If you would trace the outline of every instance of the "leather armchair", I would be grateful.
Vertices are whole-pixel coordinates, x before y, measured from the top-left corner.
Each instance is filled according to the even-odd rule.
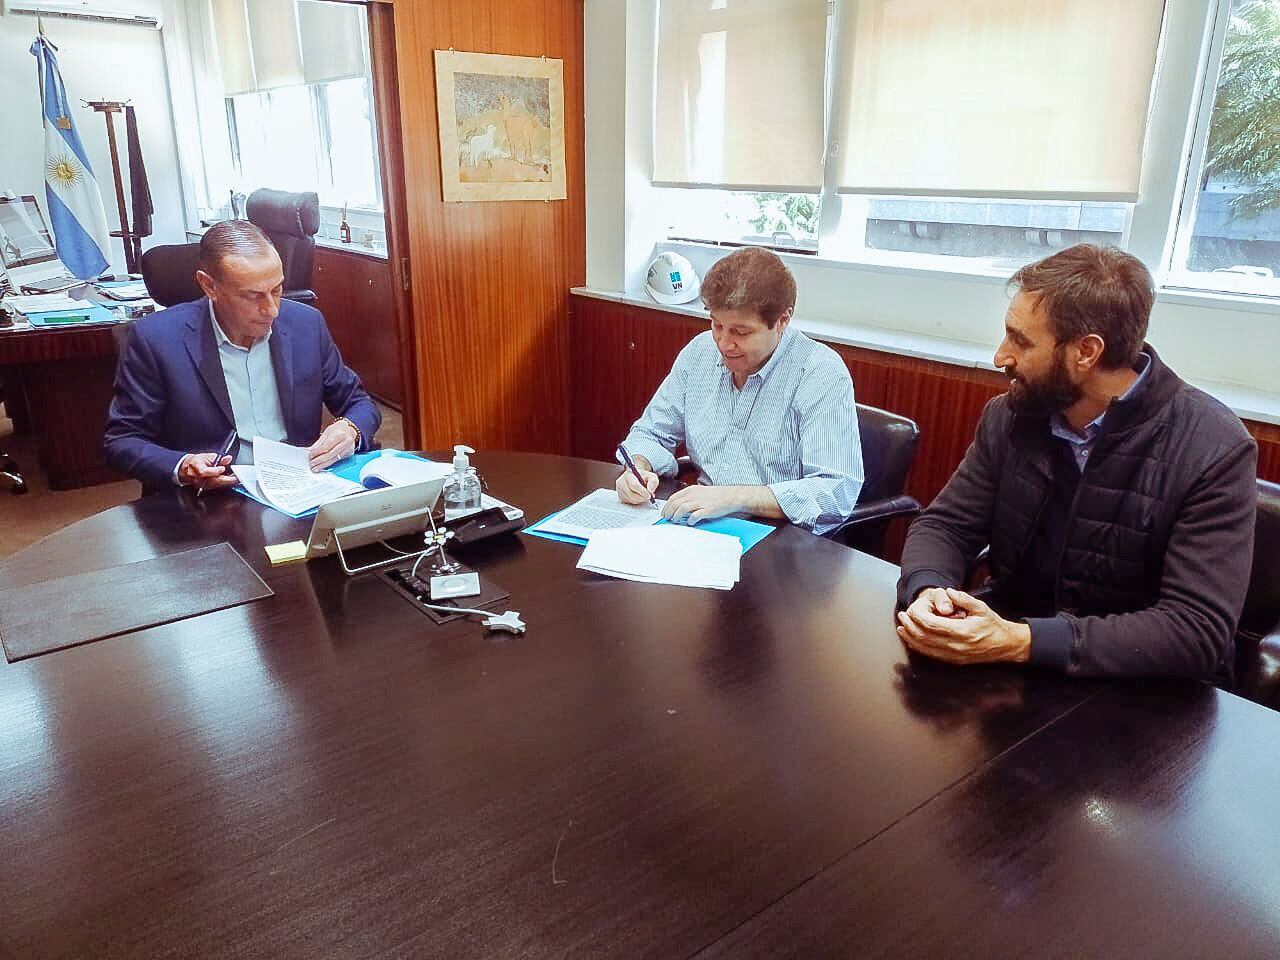
[[[1244,697],[1280,710],[1280,484],[1258,480],[1258,506],[1252,572],[1236,640],[1236,692]]]
[[[200,299],[204,295],[195,278],[195,274],[199,258],[199,243],[162,245],[149,248],[142,254],[141,272],[149,294],[156,302],[165,307]]]
[[[826,536],[846,545],[883,558],[885,537],[891,521],[899,517],[911,518],[919,514],[921,507],[917,501],[904,493],[907,476],[912,465],[919,436],[918,426],[912,420],[884,410],[860,403],[856,405],[865,479],[854,512],[844,524]]]
[[[246,218],[261,228],[269,237],[280,255],[284,274],[284,298],[313,305],[317,298],[311,286],[316,234],[319,226],[319,207],[318,196],[315,192],[293,193],[263,188],[254,191],[247,200]]]

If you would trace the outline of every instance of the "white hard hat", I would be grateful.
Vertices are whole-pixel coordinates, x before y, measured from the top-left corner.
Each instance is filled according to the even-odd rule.
[[[686,303],[696,299],[700,292],[700,282],[697,274],[689,261],[682,255],[672,252],[663,252],[654,258],[648,268],[645,287],[649,295],[657,302],[670,305]]]

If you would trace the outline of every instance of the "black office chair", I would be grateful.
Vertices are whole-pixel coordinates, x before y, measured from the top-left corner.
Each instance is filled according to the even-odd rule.
[[[143,253],[141,263],[141,272],[149,294],[156,302],[165,307],[196,300],[204,295],[195,278],[199,255],[199,243],[163,245],[150,248]]]
[[[4,451],[0,449],[0,479],[9,485],[11,493],[16,495],[28,493],[28,488],[17,462]],[[0,404],[5,402],[4,384],[0,381]],[[12,411],[7,407],[7,413]]]
[[[885,536],[891,521],[898,517],[913,517],[921,511],[921,506],[915,499],[902,493],[914,456],[920,430],[913,421],[881,409],[862,404],[856,404],[865,479],[852,515],[840,527],[823,535],[864,552],[883,557]],[[696,467],[688,455],[677,458],[678,476],[682,482],[695,480]]]
[[[318,196],[315,192],[293,193],[263,188],[254,191],[247,200],[246,218],[264,230],[275,246],[281,258],[284,274],[284,298],[313,305],[317,298],[311,286],[316,234],[319,227],[319,207]]]
[[[921,505],[913,498],[904,494],[906,479],[912,465],[919,436],[918,426],[912,420],[878,408],[858,403],[856,407],[864,472],[864,481],[854,512],[842,526],[825,536],[867,553],[883,557],[885,537],[891,521],[899,517],[914,517],[920,513]]]
[[[1280,710],[1280,484],[1257,480],[1258,504],[1252,572],[1236,640],[1236,690],[1241,696]]]

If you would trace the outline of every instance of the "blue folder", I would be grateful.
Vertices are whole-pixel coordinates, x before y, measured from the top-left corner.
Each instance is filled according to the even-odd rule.
[[[744,554],[776,529],[770,525],[736,517],[723,517],[691,525],[698,529],[734,536],[740,540]],[[558,511],[525,528],[520,532],[546,539],[583,546],[588,542],[584,539],[541,530],[540,527],[564,511]],[[665,519],[659,521],[657,526],[671,522]]]

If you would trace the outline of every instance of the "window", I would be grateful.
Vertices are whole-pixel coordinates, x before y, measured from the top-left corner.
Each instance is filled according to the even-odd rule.
[[[908,254],[968,259],[978,266],[1003,273],[1077,243],[1086,242],[1124,246],[1133,204],[1112,202],[861,196],[845,195],[833,199],[841,205],[841,216],[829,246],[845,258],[893,262]]]
[[[380,210],[382,203],[368,57],[368,24],[363,6],[326,0],[205,0],[210,44],[207,61],[212,64],[225,101],[226,131],[233,169],[229,186],[243,194],[264,186],[294,191],[315,190],[326,207],[352,206]]]
[[[240,190],[246,193],[263,186],[294,190],[316,190],[323,205],[382,208],[371,97],[368,78],[352,78],[326,83],[287,86],[226,97],[228,130]],[[282,171],[287,171],[288,183],[281,182]]]
[[[1199,139],[1175,243],[1170,283],[1191,288],[1280,296],[1280,69],[1280,0],[1231,0],[1221,34],[1220,61],[1216,86],[1206,98]]]
[[[667,235],[670,239],[694,241],[757,244],[799,252],[815,253],[818,249],[818,226],[821,198],[819,194],[736,191],[713,189],[695,189],[657,188],[653,194],[667,215]]]
[[[1024,0],[985,0],[979,4],[941,5],[923,0],[843,0],[829,7],[823,28],[789,32],[784,53],[763,52],[747,29],[753,20],[779,34],[754,0],[660,0],[655,98],[655,199],[665,217],[668,239],[761,244],[842,259],[939,266],[1003,272],[1081,241],[1125,245],[1133,216],[1162,18],[1160,0],[1140,0],[1117,9],[1111,0],[1027,4]],[[787,101],[812,118],[785,137],[763,137],[750,149],[728,149],[722,126],[760,135],[773,122],[759,91],[782,78],[790,85]],[[810,184],[813,173],[773,174],[781,159],[774,144],[808,143],[802,156],[826,155],[819,188],[808,194],[734,184]],[[810,64],[810,77],[801,84],[794,72],[769,69],[776,58]],[[813,22],[816,11],[798,0],[783,6]],[[825,131],[826,149],[809,144],[818,128]],[[754,66],[734,73],[735,54]],[[1103,35],[1094,28],[1103,19],[1110,25]],[[821,77],[813,73],[813,64],[826,64]]]

